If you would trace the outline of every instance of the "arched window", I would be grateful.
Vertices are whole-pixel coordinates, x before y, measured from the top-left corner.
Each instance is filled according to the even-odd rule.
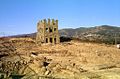
[[[52,28],[50,26],[49,30],[50,34],[52,32]]]
[[[50,43],[52,43],[52,38],[50,38]]]
[[[54,38],[54,43],[56,43],[56,38]]]
[[[54,31],[56,31],[56,28],[54,28]]]
[[[46,43],[48,43],[48,38],[46,38]]]

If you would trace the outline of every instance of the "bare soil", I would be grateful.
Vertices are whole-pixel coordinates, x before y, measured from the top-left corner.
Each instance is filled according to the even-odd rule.
[[[1,63],[6,61],[10,61],[14,62],[23,60],[27,62],[27,66],[25,69],[25,65],[21,67],[21,68],[19,71],[20,74],[24,74],[25,76],[22,78],[25,79],[25,78],[32,79],[57,79],[55,78],[62,79],[106,79],[120,79],[120,49],[117,49],[115,46],[111,45],[102,44],[90,43],[85,43],[78,41],[65,42],[58,44],[55,45],[51,44],[43,44],[40,46],[36,45],[35,40],[34,40],[30,38],[10,38],[8,39],[0,39],[0,57]]]

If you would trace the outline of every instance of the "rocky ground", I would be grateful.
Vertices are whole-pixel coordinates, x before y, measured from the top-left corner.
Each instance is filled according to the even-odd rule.
[[[36,45],[35,40],[34,40],[30,38],[4,38],[6,39],[1,38],[0,41],[0,68],[1,74],[5,74],[4,78],[7,77],[9,77],[9,79],[12,75],[17,76],[19,76],[18,75],[22,77],[22,79],[120,79],[120,49],[117,49],[115,46],[102,44],[90,43],[84,43],[77,41],[65,42],[58,44],[54,45],[50,44],[43,44],[40,46]]]

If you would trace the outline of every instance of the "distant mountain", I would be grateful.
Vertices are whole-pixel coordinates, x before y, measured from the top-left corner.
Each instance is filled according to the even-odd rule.
[[[88,27],[87,28],[83,27],[78,28],[74,29],[65,29],[59,30],[60,35],[65,37],[69,37],[78,38],[79,40],[86,41],[101,42],[108,43],[112,44],[115,43],[115,37],[118,43],[119,41],[120,43],[119,39],[120,41],[119,36],[120,38],[120,27],[105,25],[101,25],[103,26]]]
[[[21,34],[19,35],[7,36],[11,38],[13,37],[14,38],[24,37],[28,37],[35,38],[36,37],[36,33],[31,33],[29,34]]]
[[[103,25],[101,26],[89,27],[85,28],[87,27],[82,27],[74,29],[63,29],[59,30],[59,33],[61,37],[62,37],[77,38],[78,40],[85,41],[97,42],[101,42],[113,44],[115,43],[115,37],[118,43],[120,43],[120,37],[119,39],[120,35],[120,27],[115,26]],[[32,33],[30,34],[24,34],[20,35],[10,36],[11,37],[30,37],[35,38],[36,34],[37,33]]]

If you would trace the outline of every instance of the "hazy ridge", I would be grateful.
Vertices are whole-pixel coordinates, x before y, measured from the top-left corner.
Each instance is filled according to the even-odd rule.
[[[115,37],[117,39],[117,43],[120,43],[119,39],[120,33],[120,27],[107,25],[100,25],[102,26],[88,27],[81,27],[74,29],[70,28],[66,29],[63,29],[59,30],[59,33],[61,37],[78,38],[77,39],[84,41],[98,42],[102,43],[101,42],[110,44],[114,44],[115,42]],[[37,33],[33,33],[29,34],[25,34],[10,36],[11,37],[30,37],[35,38],[36,34]]]

